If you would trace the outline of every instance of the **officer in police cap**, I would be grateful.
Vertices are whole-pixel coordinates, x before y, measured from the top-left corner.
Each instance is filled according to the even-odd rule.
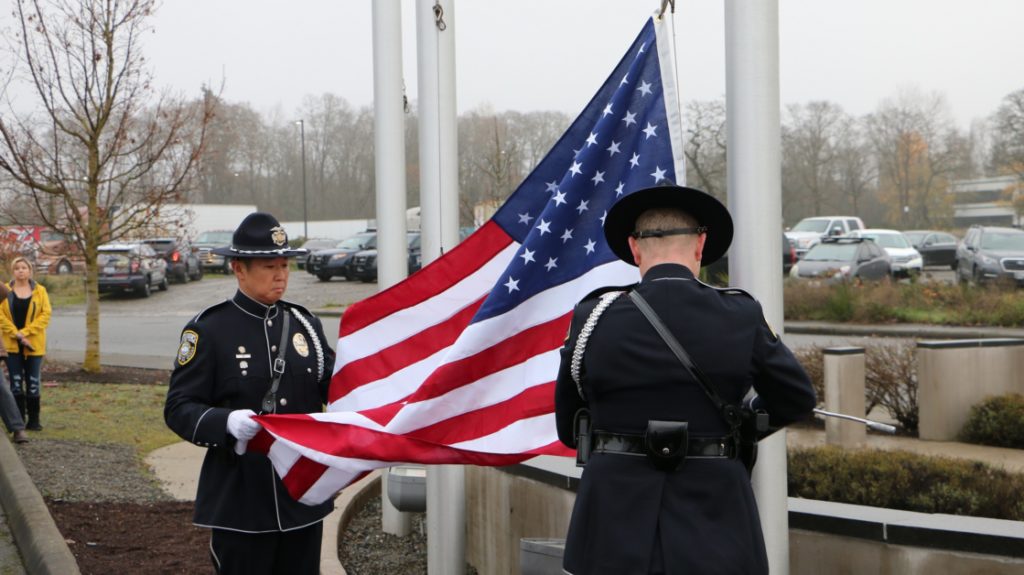
[[[603,231],[610,249],[622,260],[638,267],[643,280],[633,286],[601,289],[589,295],[576,306],[557,378],[555,403],[558,435],[563,443],[582,452],[591,449],[579,485],[564,552],[564,569],[571,574],[724,573],[748,574],[767,573],[768,565],[758,513],[746,466],[737,458],[740,449],[732,417],[752,386],[759,395],[752,407],[767,413],[773,427],[808,418],[817,402],[807,374],[765,321],[760,304],[742,289],[717,289],[696,280],[701,266],[722,257],[731,243],[734,225],[726,208],[715,198],[699,190],[668,184],[639,190],[620,199],[608,212]],[[680,360],[639,307],[646,304],[713,388],[705,389]],[[578,422],[588,416],[591,422],[586,436],[577,437]]]
[[[207,449],[199,479],[193,521],[198,526],[212,528],[210,553],[218,574],[318,574],[323,518],[333,509],[332,500],[312,507],[295,501],[288,493],[265,455],[246,451],[246,444],[256,437],[262,426],[252,416],[267,413],[307,413],[323,411],[334,358],[318,318],[302,307],[283,300],[289,277],[289,258],[305,254],[306,250],[289,248],[285,230],[272,215],[256,211],[245,218],[234,233],[231,245],[216,249],[215,253],[229,257],[239,287],[233,297],[201,312],[187,323],[181,335],[164,411],[166,424],[182,438]]]

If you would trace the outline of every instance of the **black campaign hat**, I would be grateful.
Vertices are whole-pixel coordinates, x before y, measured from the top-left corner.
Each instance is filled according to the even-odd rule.
[[[287,234],[276,218],[269,213],[261,212],[255,212],[248,215],[240,224],[233,234],[231,245],[217,248],[211,250],[214,254],[238,258],[265,258],[292,257],[306,254],[309,250],[303,249],[292,249],[288,244]]]
[[[700,190],[676,185],[667,181],[656,186],[635,191],[619,199],[608,212],[604,226],[605,239],[613,253],[622,260],[632,265],[636,265],[628,244],[628,237],[634,232],[637,218],[644,212],[653,208],[674,208],[685,212],[697,220],[698,226],[704,228],[707,234],[702,256],[701,265],[708,265],[719,259],[729,248],[733,235],[732,219],[726,207],[718,200],[709,194]]]

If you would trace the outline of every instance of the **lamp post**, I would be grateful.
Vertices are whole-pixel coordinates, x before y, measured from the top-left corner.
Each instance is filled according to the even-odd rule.
[[[303,209],[304,239],[309,240],[308,229],[307,195],[306,174],[305,147],[304,126],[304,120],[302,119],[295,121],[295,123],[300,126],[301,150],[302,172]]]

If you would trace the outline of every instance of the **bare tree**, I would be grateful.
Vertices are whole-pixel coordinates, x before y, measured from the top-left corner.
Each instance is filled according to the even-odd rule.
[[[943,97],[937,94],[926,96],[910,89],[882,102],[875,112],[866,118],[866,129],[877,159],[879,170],[880,199],[888,205],[890,222],[902,228],[937,225],[950,220],[952,208],[947,192],[950,179],[969,169],[970,148],[966,139],[954,128]]]
[[[825,101],[816,101],[804,105],[796,104],[788,106],[789,121],[783,128],[782,134],[783,152],[783,179],[787,196],[786,206],[803,205],[809,207],[810,213],[801,215],[823,215],[826,210],[834,211],[839,203],[839,190],[838,179],[840,147],[848,138],[853,120],[836,104]]]
[[[1013,173],[1024,179],[1024,88],[1005,96],[999,108],[991,118],[992,130],[992,167],[995,171],[1003,173]]]
[[[197,164],[214,103],[210,99],[189,103],[154,93],[139,45],[156,0],[14,0],[14,29],[7,41],[13,48],[18,75],[31,87],[38,112],[18,114],[8,97],[5,113],[0,114],[0,170],[14,181],[13,195],[7,205],[31,206],[34,217],[77,241],[86,261],[86,346],[83,369],[100,371],[97,247],[105,241],[127,237],[161,217],[161,205],[184,200]]]
[[[857,124],[852,123],[841,139],[836,143],[835,156],[835,174],[837,190],[844,211],[848,210],[851,215],[864,217],[869,206],[864,205],[876,189],[877,175],[877,166],[873,159],[870,148]]]
[[[712,101],[692,101],[685,106],[685,121],[687,140],[684,146],[684,155],[686,159],[687,184],[701,189],[723,201],[726,201],[726,154],[727,150],[725,101],[721,100]]]

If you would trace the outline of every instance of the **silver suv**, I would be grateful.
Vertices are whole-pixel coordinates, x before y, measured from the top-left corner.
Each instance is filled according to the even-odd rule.
[[[804,218],[784,234],[792,242],[797,258],[801,259],[808,250],[824,238],[841,236],[857,230],[866,229],[860,217],[848,216],[821,216]]]
[[[1024,285],[1024,231],[1014,228],[975,225],[970,227],[963,240],[958,247],[956,265],[957,277],[961,283],[982,284],[1002,279],[1014,282],[1018,285]]]

